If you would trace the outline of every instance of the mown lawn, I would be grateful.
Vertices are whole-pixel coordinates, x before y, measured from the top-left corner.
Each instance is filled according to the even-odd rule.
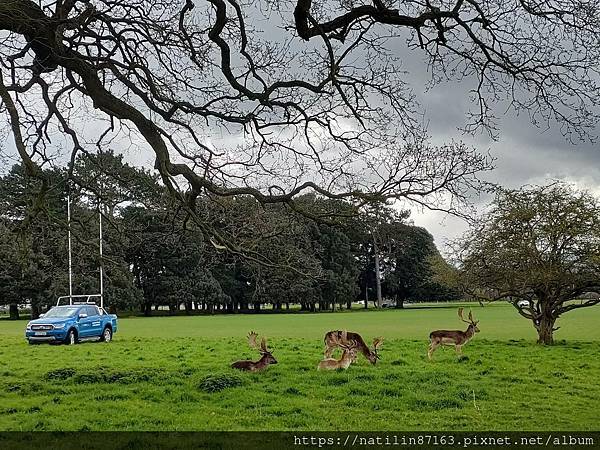
[[[0,321],[0,430],[440,430],[597,430],[597,409],[600,399],[600,307],[577,311],[566,315],[556,336],[560,343],[548,349],[535,345],[532,326],[506,305],[474,309],[475,316],[481,319],[481,332],[464,350],[466,357],[459,360],[451,349],[439,350],[433,363],[426,359],[427,335],[434,327],[453,328],[459,326],[455,308],[434,308],[396,311],[340,313],[336,314],[191,317],[121,319],[121,329],[111,344],[86,343],[75,346],[28,346],[22,337],[25,322]],[[323,351],[322,335],[332,327],[360,331],[369,341],[378,334],[386,337],[381,360],[374,368],[363,359],[344,372],[319,372],[315,369]],[[237,358],[255,357],[243,338],[250,329],[269,335],[278,364],[259,374],[238,373],[228,367]]]

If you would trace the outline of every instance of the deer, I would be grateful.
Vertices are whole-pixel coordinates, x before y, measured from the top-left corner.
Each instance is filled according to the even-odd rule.
[[[476,325],[480,322],[473,320],[472,312],[469,310],[468,320],[465,320],[463,316],[463,309],[462,307],[458,309],[458,315],[461,320],[469,325],[466,331],[454,330],[437,330],[430,333],[430,345],[428,351],[428,357],[431,361],[433,353],[440,345],[454,345],[457,354],[462,355],[462,351],[461,347],[473,338],[474,334],[480,332],[479,328]]]
[[[277,360],[273,356],[267,346],[266,338],[263,336],[261,340],[260,347],[257,343],[258,334],[252,331],[248,335],[248,342],[250,347],[259,351],[262,357],[258,361],[244,360],[237,361],[231,364],[231,367],[239,370],[255,372],[256,371],[260,371],[272,364],[277,364]]]
[[[328,357],[319,362],[317,370],[332,370],[341,369],[346,370],[350,365],[350,364],[356,360],[357,352],[359,348],[359,344],[354,340],[348,340],[347,331],[342,331],[339,336],[337,333],[331,336],[331,341],[335,343],[335,347],[339,347],[343,349],[342,357],[338,360],[334,358]]]
[[[330,331],[325,334],[324,341],[326,347],[324,355],[325,358],[331,358],[333,351],[338,347],[342,347],[341,342],[342,344],[347,340],[351,340],[356,342],[358,352],[359,350],[374,366],[380,357],[378,351],[383,342],[383,337],[378,337],[373,340],[373,349],[370,349],[364,341],[360,334],[351,332],[345,332],[347,337],[348,338],[342,339],[342,331],[337,330],[333,331]]]

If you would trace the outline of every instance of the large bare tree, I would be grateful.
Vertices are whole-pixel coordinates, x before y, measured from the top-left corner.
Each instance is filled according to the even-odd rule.
[[[495,134],[491,104],[500,100],[528,113],[534,123],[558,123],[568,137],[585,137],[597,122],[599,45],[596,33],[600,18],[595,2],[556,0],[353,1],[267,0],[1,0],[0,5],[0,96],[7,110],[18,153],[31,175],[41,176],[40,167],[52,161],[72,163],[80,152],[94,152],[96,147],[135,148],[153,152],[154,164],[167,188],[184,203],[193,217],[197,195],[226,196],[248,194],[263,203],[282,202],[298,210],[294,198],[308,190],[330,198],[344,198],[360,203],[405,198],[431,208],[454,210],[472,190],[482,188],[476,174],[490,168],[490,160],[457,141],[436,148],[428,143],[418,102],[396,53],[398,42],[427,57],[433,84],[450,78],[476,81],[470,93],[475,107],[467,116],[466,130],[482,127]],[[215,230],[205,228],[217,245],[234,246]]]

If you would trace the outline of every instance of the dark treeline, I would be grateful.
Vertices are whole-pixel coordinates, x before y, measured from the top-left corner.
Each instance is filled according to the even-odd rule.
[[[153,173],[124,164],[121,157],[112,153],[103,153],[98,156],[82,156],[76,163],[67,187],[67,172],[59,169],[46,170],[44,182],[26,177],[21,166],[14,166],[0,181],[0,305],[9,305],[11,318],[18,318],[19,305],[30,305],[33,318],[56,301],[56,297],[68,294],[67,222],[67,191],[71,196],[73,257],[73,295],[99,292],[99,264],[104,264],[105,304],[112,310],[140,311],[147,315],[161,307],[167,307],[172,314],[184,308],[186,312],[258,312],[268,304],[272,310],[286,310],[295,304],[305,311],[332,310],[351,307],[352,301],[362,301],[364,305],[403,307],[404,301],[447,300],[458,298],[454,269],[443,260],[427,230],[408,223],[408,214],[385,205],[358,210],[348,203],[307,195],[295,200],[294,205],[261,205],[249,197],[217,198],[202,196],[189,203],[201,219],[192,221],[185,208],[172,200]],[[98,203],[101,207],[104,229],[104,258],[100,261],[98,243]]]

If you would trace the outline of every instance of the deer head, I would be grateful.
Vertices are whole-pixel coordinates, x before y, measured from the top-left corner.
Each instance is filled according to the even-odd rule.
[[[375,365],[377,361],[380,357],[378,353],[378,351],[383,343],[383,337],[378,337],[373,340],[373,348],[370,352],[368,358],[368,359],[371,363],[371,364]]]
[[[349,341],[346,345],[341,346],[346,356],[345,357],[351,361],[351,362],[355,362],[357,358],[357,354],[358,348],[356,341],[351,340],[353,341]],[[342,358],[343,359],[344,359],[344,355],[343,353]]]
[[[471,310],[469,311],[468,320],[465,320],[463,316],[463,312],[464,308],[463,309],[462,307],[458,309],[458,315],[460,319],[464,322],[469,324],[469,328],[473,327],[472,328],[474,333],[480,332],[479,327],[478,329],[477,325],[480,321],[474,321]]]
[[[342,359],[344,359],[344,355],[345,353],[347,359],[348,357],[353,363],[356,359],[358,347],[358,343],[354,340],[348,340],[347,333],[346,331],[343,331],[340,338],[338,340],[337,335],[334,339],[335,343],[341,348],[343,349],[344,354],[342,355]]]
[[[277,364],[277,360],[273,356],[267,346],[266,338],[263,336],[260,343],[260,347],[257,343],[258,334],[253,331],[249,333],[248,338],[249,346],[254,349],[258,350],[261,355],[261,359],[268,364]]]

